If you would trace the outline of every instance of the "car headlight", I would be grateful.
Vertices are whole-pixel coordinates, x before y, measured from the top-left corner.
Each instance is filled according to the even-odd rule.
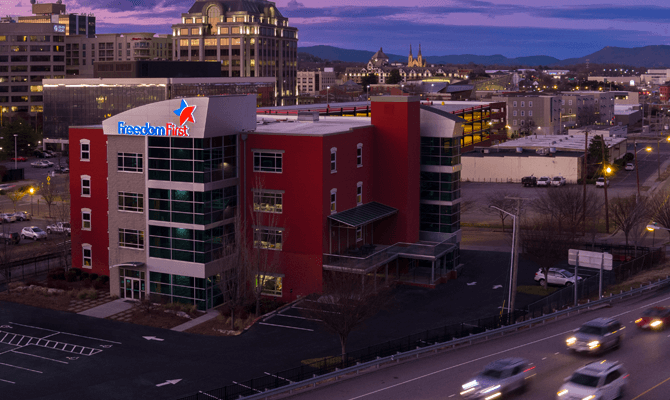
[[[478,385],[477,379],[462,385],[462,388],[465,390],[473,388]]]
[[[590,395],[588,396],[583,398],[582,400],[592,400],[596,398],[596,396],[594,395]]]
[[[484,394],[489,393],[500,388],[500,385],[495,385],[482,390],[481,393]]]
[[[564,395],[568,393],[568,390],[567,389],[563,389],[558,392],[557,391],[557,396],[559,396],[559,397]]]
[[[497,398],[501,396],[502,395],[501,392],[497,392],[489,396],[485,397],[485,399],[483,400],[492,400]]]
[[[644,319],[640,318],[636,320],[635,321],[636,325],[637,324],[641,322],[642,322],[642,320]]]
[[[600,345],[599,341],[595,340],[590,342],[589,341],[588,345],[590,349],[594,349],[600,346]]]
[[[571,337],[566,340],[567,345],[570,346],[574,344],[575,344],[575,343],[577,339],[575,337]]]
[[[660,320],[655,320],[649,325],[654,328],[661,326],[664,323]]]

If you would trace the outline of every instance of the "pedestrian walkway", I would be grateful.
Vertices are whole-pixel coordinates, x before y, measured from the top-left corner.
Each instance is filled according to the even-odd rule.
[[[172,328],[171,330],[182,332],[187,330],[193,327],[217,317],[220,313],[216,310],[210,310],[202,316],[192,319],[192,320]]]
[[[99,306],[91,308],[87,310],[77,313],[83,315],[100,318],[106,318],[112,315],[128,310],[132,308],[134,304],[132,302],[128,302],[124,299],[117,299]]]
[[[109,291],[97,290],[98,296],[96,299],[75,299],[71,300],[69,305],[68,310],[77,313],[81,313],[87,310],[98,307],[111,301],[112,299]]]

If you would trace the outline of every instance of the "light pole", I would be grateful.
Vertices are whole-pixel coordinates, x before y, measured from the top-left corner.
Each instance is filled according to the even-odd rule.
[[[635,139],[634,144],[634,155],[635,165],[636,175],[637,193],[636,202],[639,201],[640,193],[639,174],[637,159],[637,143]]]
[[[15,169],[18,169],[17,164],[17,134],[14,134],[15,142],[15,158],[14,156],[15,162]]]
[[[607,174],[611,172],[611,168],[606,165],[606,146],[604,136],[601,136],[602,146],[602,151],[604,186],[605,201],[606,221],[606,233],[610,234],[609,233],[609,217],[608,200],[607,189],[608,183],[607,178]]]
[[[367,85],[366,97],[366,101],[370,100],[369,99],[369,97],[370,85]]]
[[[31,218],[33,214],[33,196],[35,191],[33,187],[30,187],[29,190],[29,192],[31,200]]]
[[[658,226],[656,222],[652,222],[652,223],[647,225],[646,228],[649,231],[653,232],[654,234],[652,241],[652,247],[654,246],[655,236],[655,230],[662,229],[668,231],[670,231],[670,229],[659,226]]]
[[[328,112],[329,104],[329,92],[330,86],[327,86],[327,100],[326,98],[327,104],[327,110]]]
[[[513,219],[512,245],[510,261],[510,280],[508,298],[508,315],[513,311],[513,295],[514,277],[514,267],[516,258],[517,236],[516,238],[517,215],[510,213],[495,206],[489,204],[489,208],[495,209],[512,217]]]
[[[660,140],[659,138],[657,145],[658,149],[657,150],[657,164],[658,178],[659,182],[661,180],[660,167]],[[646,149],[646,150],[649,154],[654,149],[650,146],[647,146]]]

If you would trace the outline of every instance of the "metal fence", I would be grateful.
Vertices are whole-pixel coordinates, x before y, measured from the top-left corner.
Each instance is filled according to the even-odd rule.
[[[517,322],[541,316],[574,304],[574,290],[572,287],[560,290],[540,301],[531,304],[527,310],[517,310],[510,314],[506,313],[436,328],[354,351],[349,352],[344,356],[335,356],[324,358],[312,363],[241,382],[235,382],[230,385],[207,391],[202,391],[178,400],[231,400],[253,395],[299,382],[373,360],[456,339],[511,325]],[[611,273],[604,275],[603,286],[619,283],[643,269],[651,266],[655,260],[663,256],[660,249],[643,251],[638,248],[642,256],[616,266]],[[579,282],[578,288],[581,299],[598,295],[599,280],[597,275]],[[609,246],[605,245],[610,252],[615,247],[626,254],[630,249],[623,246]]]
[[[22,280],[42,274],[47,273],[59,268],[68,268],[71,264],[71,252],[67,251],[65,255],[61,253],[55,253],[38,256],[26,259],[18,260],[11,262],[6,265],[2,266],[0,273],[0,283],[4,283]]]

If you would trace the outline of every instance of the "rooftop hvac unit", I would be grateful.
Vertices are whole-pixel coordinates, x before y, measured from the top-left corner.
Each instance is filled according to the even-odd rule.
[[[314,122],[319,121],[319,112],[317,111],[299,111],[298,114],[298,121],[301,122]]]
[[[486,149],[483,149],[483,153],[485,154],[489,154],[490,150],[488,148],[484,148]]]
[[[523,153],[523,148],[521,147],[516,147],[516,153]]]
[[[557,151],[555,147],[550,147],[549,150],[550,153],[556,153],[556,151]]]

